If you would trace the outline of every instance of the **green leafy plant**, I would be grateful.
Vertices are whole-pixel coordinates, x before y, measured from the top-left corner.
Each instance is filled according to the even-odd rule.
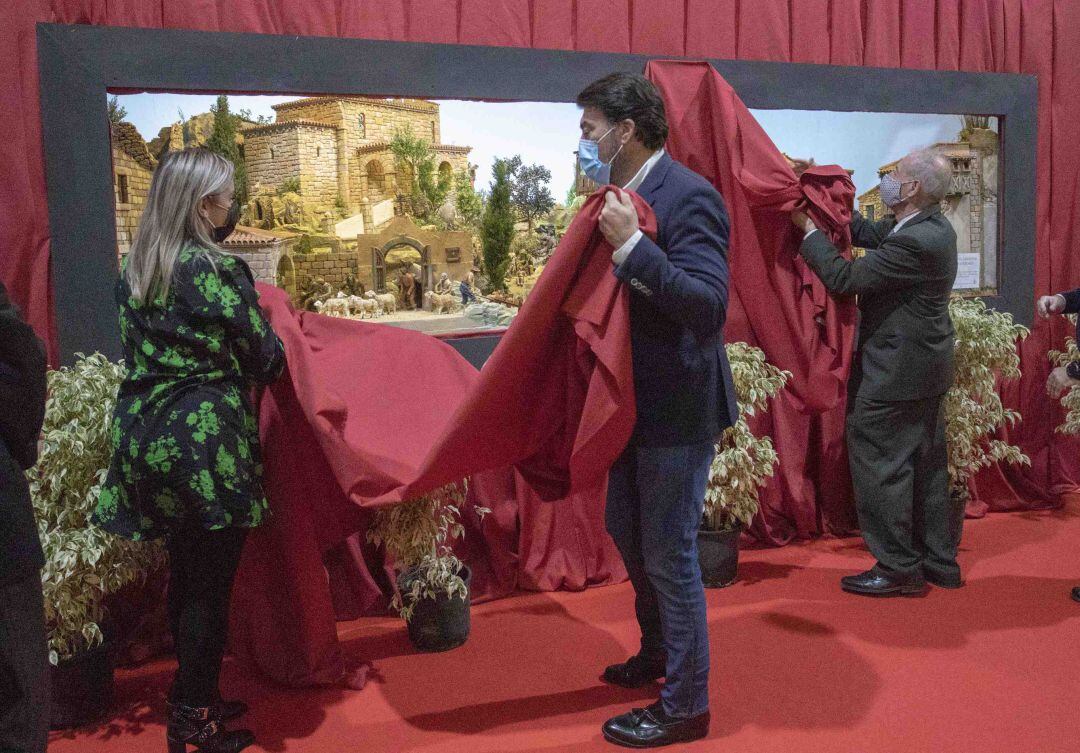
[[[954,384],[945,395],[946,432],[948,448],[948,468],[952,493],[966,499],[968,480],[982,468],[1001,462],[1030,465],[1030,459],[1017,447],[990,437],[999,427],[1015,425],[1020,419],[1019,413],[1004,407],[996,387],[998,378],[1012,380],[1020,378],[1017,342],[1029,335],[1029,329],[1015,323],[1010,314],[989,309],[982,300],[955,297],[950,301],[949,310],[956,331]]]
[[[710,530],[727,530],[748,526],[758,510],[758,492],[773,475],[778,459],[770,437],[757,437],[750,428],[747,419],[767,409],[768,401],[782,390],[791,374],[768,363],[762,350],[744,343],[727,344],[726,350],[731,367],[740,414],[736,424],[726,429],[716,447],[717,453],[711,466],[704,507],[703,528]]]
[[[277,191],[279,196],[283,196],[288,193],[299,194],[301,193],[301,182],[299,176],[295,176],[284,179],[281,183]]]
[[[391,605],[407,621],[411,620],[416,604],[422,599],[434,599],[441,593],[450,598],[466,598],[468,588],[460,575],[463,564],[452,552],[451,542],[464,536],[464,527],[460,522],[460,512],[465,504],[467,485],[465,480],[439,489],[427,495],[379,511],[366,538],[377,546],[384,546],[397,568],[412,575],[408,582],[409,591],[395,595]],[[490,510],[476,506],[475,513],[482,518]]]
[[[1060,401],[1066,412],[1065,421],[1055,429],[1058,433],[1069,434],[1080,434],[1080,386],[1073,386],[1063,394]],[[1053,365],[1058,367],[1065,366],[1074,361],[1080,361],[1080,354],[1075,337],[1069,336],[1066,340],[1066,349],[1062,351],[1050,351],[1048,356]],[[1075,326],[1077,317],[1073,315],[1067,315],[1068,320]]]
[[[463,226],[475,232],[479,227],[484,210],[483,197],[474,189],[472,179],[468,171],[462,170],[455,175],[455,206],[457,214]]]
[[[126,371],[122,364],[109,362],[103,355],[77,356],[74,365],[48,373],[49,390],[39,462],[27,472],[41,542],[47,559],[42,572],[50,661],[55,664],[101,644],[104,638],[100,624],[105,615],[107,597],[128,586],[144,582],[148,575],[165,564],[165,552],[160,543],[135,542],[111,535],[88,521],[94,508],[111,459],[109,428],[117,391]]]

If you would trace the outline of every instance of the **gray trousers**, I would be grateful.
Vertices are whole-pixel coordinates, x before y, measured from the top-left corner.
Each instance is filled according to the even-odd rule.
[[[47,740],[49,717],[49,694],[48,661],[41,580],[39,574],[0,587],[0,753],[45,753]]]
[[[928,399],[892,402],[852,398],[847,418],[847,445],[860,526],[865,543],[878,561],[879,569],[902,576],[917,575],[927,572],[946,578],[959,577],[960,571],[956,559],[964,517],[963,502],[950,499],[943,395]]]

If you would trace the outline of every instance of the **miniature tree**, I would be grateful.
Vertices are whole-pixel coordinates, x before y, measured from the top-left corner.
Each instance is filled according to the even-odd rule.
[[[555,201],[548,187],[551,179],[550,169],[537,164],[527,166],[519,165],[512,174],[511,202],[519,217],[526,222],[531,233],[536,221],[549,213],[554,207]]]
[[[481,226],[482,252],[484,263],[484,270],[487,276],[490,290],[505,290],[505,276],[511,260],[511,246],[515,235],[514,224],[514,214],[511,202],[510,164],[504,160],[496,159],[494,165],[494,178],[490,195],[486,205]]]
[[[429,219],[431,214],[443,204],[453,188],[453,176],[443,174],[436,169],[436,153],[429,142],[413,135],[409,130],[398,130],[390,142],[390,149],[400,166],[406,167],[410,178],[409,190],[413,200],[413,211],[422,218]]]
[[[247,187],[246,168],[237,144],[237,118],[230,113],[227,95],[219,95],[215,104],[211,108],[214,118],[212,131],[205,145],[207,149],[228,159],[234,165],[235,195],[237,200],[242,204],[247,202]]]
[[[116,125],[123,121],[129,112],[120,104],[117,96],[113,96],[108,98],[108,116],[111,123]]]
[[[471,229],[475,229],[479,227],[484,211],[484,205],[482,197],[474,188],[468,171],[462,169],[455,177],[455,204],[458,215],[462,224]]]

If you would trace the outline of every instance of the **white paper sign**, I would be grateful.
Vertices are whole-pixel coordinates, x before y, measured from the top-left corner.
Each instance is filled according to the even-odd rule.
[[[977,289],[981,287],[981,254],[975,253],[960,253],[958,257],[958,267],[956,279],[953,287],[957,290],[964,290]]]

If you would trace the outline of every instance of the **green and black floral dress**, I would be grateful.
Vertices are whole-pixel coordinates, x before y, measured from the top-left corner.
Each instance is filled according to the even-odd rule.
[[[279,376],[285,364],[284,347],[262,314],[250,271],[242,259],[192,246],[180,253],[167,299],[150,305],[135,302],[123,277],[116,287],[123,349],[129,372],[120,388],[111,430],[113,457],[94,515],[94,522],[110,532],[132,539],[158,538],[181,524],[194,522],[209,530],[257,526],[267,518],[268,506],[262,487],[262,468],[257,425],[249,398],[251,384],[269,384]]]

